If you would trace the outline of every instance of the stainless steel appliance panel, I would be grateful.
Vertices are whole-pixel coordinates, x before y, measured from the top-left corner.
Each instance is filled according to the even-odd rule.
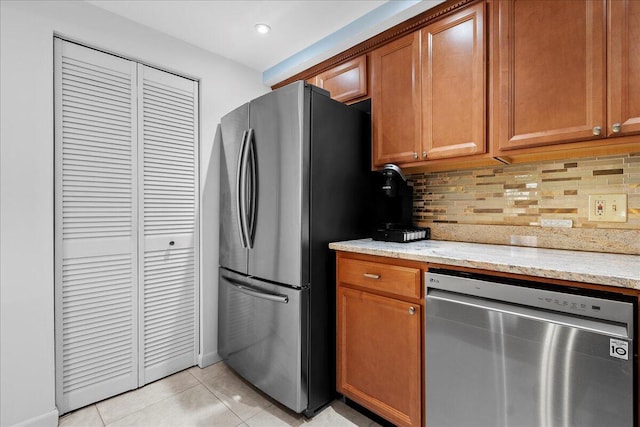
[[[307,366],[303,362],[307,357],[307,329],[305,313],[308,305],[308,290],[293,289],[246,277],[220,268],[219,287],[219,352],[227,364],[246,379],[284,405],[297,412],[307,409]]]
[[[220,245],[219,260],[220,264],[230,269],[243,273],[247,273],[248,263],[248,249],[243,239],[241,203],[239,191],[242,183],[242,160],[241,155],[245,144],[249,122],[249,104],[247,103],[229,113],[222,118],[217,130],[215,146],[221,146],[220,173],[220,222],[219,233]]]
[[[219,309],[219,352],[224,361],[243,377],[293,410],[311,417],[332,401],[335,394],[335,294],[331,282],[335,277],[335,260],[328,246],[328,242],[365,237],[369,229],[366,225],[369,198],[367,192],[370,169],[370,119],[363,113],[331,99],[326,91],[301,82],[296,82],[260,97],[222,118],[221,199]]]
[[[448,278],[442,275],[428,273],[427,278],[425,359],[426,369],[426,425],[430,427],[447,426],[581,426],[632,426],[634,421],[633,311],[632,304],[619,302],[619,312],[631,313],[629,323],[610,321],[523,305],[522,300],[517,304],[443,290]],[[572,296],[548,299],[543,290],[535,289],[534,301],[566,308],[573,304]],[[516,286],[470,280],[463,285],[471,292],[481,293],[483,287],[506,286],[512,293],[518,290]],[[438,282],[438,288],[429,287],[430,276]],[[601,300],[587,307],[601,310]]]
[[[249,259],[249,274],[264,279],[297,287],[303,286],[302,279],[302,256],[304,240],[308,240],[308,230],[303,230],[302,223],[308,219],[308,166],[304,163],[308,156],[308,128],[304,126],[305,109],[304,105],[305,93],[303,84],[290,85],[251,101],[249,122],[256,154],[256,196],[255,223],[253,233],[253,243]]]

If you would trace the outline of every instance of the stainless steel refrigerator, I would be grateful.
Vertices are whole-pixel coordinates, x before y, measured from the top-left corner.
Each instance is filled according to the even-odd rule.
[[[262,96],[234,110],[222,118],[218,134],[221,151],[219,310],[219,353],[224,361],[241,376],[290,409],[310,417],[332,400],[335,393],[335,260],[327,245],[332,241],[364,237],[369,231],[367,212],[369,204],[370,138],[370,120],[368,115],[331,99],[326,91],[302,82],[296,82]]]

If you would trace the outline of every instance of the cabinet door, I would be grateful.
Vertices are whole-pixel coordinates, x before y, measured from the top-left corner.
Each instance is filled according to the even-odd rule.
[[[372,69],[372,92],[373,152],[374,165],[380,166],[386,163],[405,163],[417,160],[421,144],[420,60],[420,33],[416,32],[376,49],[371,53]]]
[[[338,287],[337,350],[337,388],[339,392],[399,426],[421,426],[421,310],[419,305],[346,288]]]
[[[493,2],[496,12],[493,28],[497,49],[498,64],[494,72],[494,89],[499,94],[493,106],[499,148],[503,150],[554,144],[605,136],[605,36],[604,1],[562,0],[554,1],[552,7],[547,0],[516,1],[512,0]]]
[[[640,2],[631,0],[609,0],[609,16],[608,62],[608,121],[607,136],[636,134],[640,132]]]
[[[139,265],[140,289],[139,356],[139,384],[143,385],[194,365],[197,351],[197,270],[196,229],[198,160],[197,155],[198,113],[197,82],[142,65],[138,65],[138,103],[140,122],[138,154],[141,175],[139,204],[140,220]]]
[[[343,102],[349,101],[367,95],[366,55],[362,55],[347,62],[322,73],[317,76],[314,84],[329,91],[332,98],[338,101]]]
[[[137,387],[137,266],[136,168],[137,160],[136,63],[55,38],[55,157],[56,161],[55,194],[55,311],[56,353],[56,406],[63,413]]]
[[[422,56],[423,150],[421,154],[423,158],[432,159],[467,155],[485,152],[485,47],[483,18],[484,2],[430,25],[422,30]]]

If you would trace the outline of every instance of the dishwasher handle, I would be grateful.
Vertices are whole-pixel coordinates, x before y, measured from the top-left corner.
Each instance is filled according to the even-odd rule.
[[[434,288],[429,288],[426,300],[427,305],[430,300],[443,301],[465,305],[486,310],[508,314],[543,322],[548,322],[609,336],[630,340],[629,331],[628,326],[622,323],[597,320],[579,316],[575,316],[548,310],[542,310],[495,300],[489,299],[445,291]]]

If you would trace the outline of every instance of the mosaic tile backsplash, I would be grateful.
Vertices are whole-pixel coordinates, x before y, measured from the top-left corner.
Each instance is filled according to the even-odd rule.
[[[631,154],[561,161],[551,161],[535,163],[486,167],[464,170],[410,175],[409,179],[414,182],[414,222],[426,226],[434,226],[450,224],[511,226],[540,227],[540,219],[572,219],[574,229],[608,229],[612,239],[616,239],[614,230],[626,231],[627,236],[635,230],[640,230],[640,152]],[[588,201],[591,194],[627,194],[627,223],[588,222]],[[544,232],[552,233],[559,229],[543,228]]]

